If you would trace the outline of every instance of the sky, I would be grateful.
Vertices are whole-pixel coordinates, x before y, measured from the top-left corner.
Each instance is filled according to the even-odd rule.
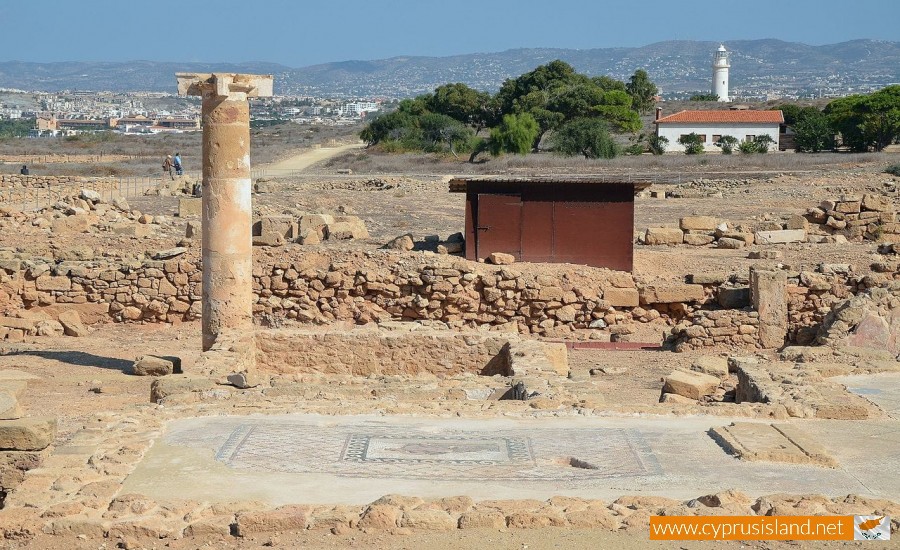
[[[237,62],[266,61],[296,67],[346,60],[369,60],[400,56],[436,56],[499,51],[520,47],[593,48],[640,46],[667,40],[722,41],[769,38],[818,45],[863,38],[900,41],[900,0],[695,0],[517,0],[340,0],[311,2],[299,0],[0,0],[0,61],[112,61]]]

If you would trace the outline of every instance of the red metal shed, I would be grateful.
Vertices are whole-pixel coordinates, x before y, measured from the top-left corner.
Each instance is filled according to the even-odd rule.
[[[471,260],[484,259],[494,252],[511,253],[518,261],[537,262],[573,263],[631,272],[633,265],[634,194],[652,184],[648,181],[630,181],[626,178],[608,178],[580,176],[479,176],[454,178],[450,182],[450,192],[466,193],[466,258]]]

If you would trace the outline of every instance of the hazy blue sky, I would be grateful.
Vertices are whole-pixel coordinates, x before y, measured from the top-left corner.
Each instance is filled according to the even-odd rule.
[[[0,0],[0,61],[112,61],[135,60],[220,62],[269,61],[296,67],[332,61],[376,59],[412,55],[440,56],[531,47],[589,48],[644,45],[665,40],[682,39],[718,41],[771,38],[817,45],[862,38],[900,40],[900,0],[668,0],[555,0],[448,0],[355,0],[310,2],[297,0]]]

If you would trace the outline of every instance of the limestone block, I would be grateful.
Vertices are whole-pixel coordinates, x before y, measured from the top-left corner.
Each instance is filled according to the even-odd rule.
[[[603,300],[609,303],[610,306],[615,307],[635,307],[639,305],[640,297],[636,288],[609,288],[603,291]]]
[[[262,246],[275,247],[285,245],[285,239],[283,235],[276,232],[259,235],[252,236],[252,242],[253,246]]]
[[[24,413],[15,396],[11,393],[4,392],[0,391],[0,420],[15,420],[23,417]]]
[[[210,378],[199,378],[177,377],[175,378],[159,378],[153,381],[151,385],[151,401],[155,403],[169,396],[189,393],[209,391],[215,388],[215,384]]]
[[[147,237],[153,233],[153,226],[148,224],[128,223],[111,224],[110,228],[114,234],[125,236],[140,238]]]
[[[678,228],[662,227],[652,227],[646,229],[644,241],[647,245],[672,245],[684,243],[684,234],[682,230]]]
[[[717,247],[721,249],[738,249],[742,248],[746,245],[745,241],[728,237],[720,237],[717,242]]]
[[[834,211],[841,213],[859,213],[861,209],[861,201],[843,201],[835,204]]]
[[[691,370],[722,378],[728,375],[728,361],[726,357],[710,356],[703,356],[694,360],[691,366]]]
[[[239,373],[233,373],[227,376],[228,383],[240,389],[246,389],[259,386],[262,382],[259,376],[253,373],[245,372],[241,372]]]
[[[703,396],[714,393],[720,382],[719,378],[714,376],[697,372],[691,372],[676,370],[669,374],[665,379],[662,391],[665,393],[672,393],[693,399],[698,400]]]
[[[392,239],[381,248],[388,249],[410,251],[414,249],[414,242],[411,234],[408,233]]]
[[[188,197],[179,197],[178,212],[178,216],[183,218],[188,217],[200,217],[202,213],[202,198]]]
[[[663,393],[659,400],[660,403],[677,404],[695,405],[699,402],[697,400],[673,393]]]
[[[755,234],[755,242],[758,244],[775,244],[801,242],[805,242],[807,237],[805,229],[789,229],[788,230],[766,231],[757,231]]]
[[[809,223],[807,219],[803,216],[795,215],[790,217],[786,223],[786,230],[802,230],[806,231],[809,227]]]
[[[303,214],[299,220],[299,231],[310,229],[311,230],[322,230],[327,225],[335,222],[335,220],[333,216],[326,214]]]
[[[249,512],[239,513],[236,517],[236,536],[243,537],[255,534],[272,532],[297,531],[305,530],[309,524],[310,514],[313,507],[302,505],[286,505],[271,511]]]
[[[296,219],[292,216],[269,216],[261,218],[254,223],[252,229],[252,235],[257,236],[275,233],[281,234],[285,240],[291,240],[296,239],[299,235],[299,225]]]
[[[58,318],[59,322],[63,327],[65,335],[76,337],[88,336],[90,330],[83,324],[80,316],[76,310],[67,310],[60,313]]]
[[[3,327],[11,329],[18,329],[30,334],[36,330],[36,322],[32,319],[24,319],[13,317],[8,317],[0,316],[0,327]]]
[[[130,374],[141,376],[162,376],[181,372],[181,362],[179,358],[175,357],[163,357],[152,355],[146,355],[138,358],[132,366]]]
[[[401,523],[401,527],[434,531],[447,531],[457,529],[458,520],[445,511],[441,510],[424,509],[420,510],[405,510]]]
[[[660,285],[653,287],[646,287],[640,290],[640,302],[646,304],[696,302],[704,299],[705,295],[704,290],[702,285],[688,284],[670,284],[666,285]]]
[[[53,276],[47,273],[46,273],[36,278],[35,283],[36,289],[40,291],[67,291],[71,289],[72,283],[68,276]]]
[[[684,234],[684,243],[694,246],[703,246],[711,243],[716,240],[712,235],[696,234]]]
[[[297,242],[304,245],[319,245],[324,238],[323,230],[324,226],[317,228],[304,228],[299,230],[299,235]]]
[[[358,218],[346,216],[340,221],[325,225],[325,235],[327,239],[332,240],[364,239],[370,237],[362,221]]]
[[[783,346],[787,331],[788,322],[787,307],[787,274],[783,271],[769,271],[757,269],[751,269],[750,286],[753,306],[759,315],[759,331],[760,345],[764,348],[778,348]]]
[[[498,252],[492,252],[488,257],[489,262],[495,265],[507,265],[515,263],[515,257],[510,254]]]
[[[690,230],[714,231],[719,223],[719,219],[711,216],[690,216],[686,217],[682,217],[679,222],[680,228],[685,231]]]
[[[0,421],[0,450],[33,451],[38,451],[47,447],[53,442],[56,432],[56,419],[48,417],[30,417],[13,420],[6,420]]]
[[[68,216],[54,219],[51,225],[51,230],[54,234],[75,233],[80,233],[89,232],[91,225],[91,217],[84,215],[77,215],[73,216]]]
[[[881,195],[870,194],[866,194],[862,197],[861,206],[862,210],[881,212],[889,212],[894,210],[893,203],[889,197]]]

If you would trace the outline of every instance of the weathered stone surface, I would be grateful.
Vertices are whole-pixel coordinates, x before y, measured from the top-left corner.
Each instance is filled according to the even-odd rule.
[[[262,246],[275,247],[284,245],[286,241],[283,234],[273,232],[251,237],[253,246]]]
[[[165,260],[177,257],[187,252],[188,249],[184,247],[175,247],[170,249],[160,250],[152,254],[152,258],[155,260]]]
[[[491,263],[497,265],[507,265],[515,263],[515,257],[511,254],[496,252],[494,252],[489,255],[488,260]]]
[[[694,302],[702,300],[705,296],[704,290],[702,285],[688,284],[669,284],[667,285],[660,285],[653,287],[648,287],[640,289],[640,302],[646,304],[671,303],[677,303]]]
[[[804,464],[813,464],[836,468],[837,464],[823,447],[793,425],[781,424],[763,424],[739,422],[729,426],[711,429],[710,435],[728,452],[748,461],[771,461]]]
[[[437,510],[424,509],[420,510],[409,510],[404,513],[401,522],[401,527],[434,531],[446,531],[456,529],[458,524],[458,520],[443,510]]]
[[[783,271],[770,271],[759,269],[751,269],[750,285],[753,306],[759,315],[759,343],[764,348],[779,348],[783,346],[786,338],[788,325],[786,285],[787,287],[787,274]]]
[[[151,401],[156,403],[170,396],[191,393],[198,393],[213,390],[216,386],[214,382],[208,378],[195,378],[181,377],[171,378],[168,377],[155,379],[151,385]]]
[[[720,382],[719,378],[698,372],[691,372],[676,370],[666,377],[663,387],[663,393],[672,393],[693,399],[699,400],[702,396],[712,394],[718,386]]]
[[[238,373],[233,373],[228,375],[227,379],[230,384],[241,389],[246,389],[259,386],[262,382],[259,376],[253,373],[245,372]]]
[[[603,296],[604,300],[614,307],[635,307],[639,305],[640,300],[640,296],[637,289],[633,288],[609,288],[604,291]]]
[[[716,240],[712,235],[696,234],[684,234],[684,243],[694,246],[703,246],[711,243]]]
[[[178,216],[183,218],[188,217],[201,217],[202,202],[202,198],[186,197],[179,197],[178,208]]]
[[[242,537],[262,533],[306,530],[309,523],[309,517],[312,507],[303,505],[286,505],[271,511],[251,512],[239,513],[235,520],[235,535]]]
[[[45,274],[38,277],[35,281],[36,290],[47,291],[67,291],[71,289],[71,279],[66,276],[54,276],[47,274]]]
[[[886,212],[893,211],[894,209],[893,203],[889,197],[881,195],[870,194],[866,194],[862,197],[861,208],[864,210],[880,212]]]
[[[13,420],[22,418],[24,416],[24,412],[18,402],[17,398],[11,393],[0,391],[0,420]]]
[[[755,234],[755,242],[758,244],[776,244],[800,242],[805,242],[807,237],[805,229],[791,229],[790,230],[758,231]]]
[[[176,370],[174,358],[167,358],[151,355],[146,355],[137,359],[133,365],[130,374],[141,376],[163,376],[172,374],[180,371],[180,359],[179,362],[179,368]]]
[[[876,313],[870,312],[865,312],[857,325],[848,338],[848,344],[855,347],[894,351],[893,347],[891,326],[886,319]]]
[[[31,417],[12,420],[0,420],[0,450],[31,451],[38,451],[47,447],[53,442],[56,432],[56,419],[48,417]]]
[[[59,314],[58,319],[64,330],[65,335],[76,337],[81,337],[89,335],[89,330],[83,323],[77,311],[71,309],[62,312]]]
[[[806,231],[809,227],[809,223],[807,219],[803,216],[797,215],[792,215],[787,221],[785,225],[787,230],[802,230]]]
[[[689,216],[680,218],[679,225],[681,229],[686,231],[689,230],[714,231],[719,223],[719,219],[711,216]]]
[[[662,403],[675,404],[696,405],[698,402],[698,400],[673,393],[663,393],[660,398],[659,402]]]
[[[498,511],[484,511],[476,510],[474,511],[466,512],[461,515],[457,525],[461,529],[500,529],[506,527],[506,519],[504,514]]]
[[[677,228],[663,227],[651,227],[646,230],[644,239],[646,244],[651,245],[672,245],[684,243],[684,234],[682,230]]]
[[[717,247],[723,249],[738,249],[742,248],[746,245],[745,241],[727,237],[722,237],[717,240]]]
[[[721,378],[728,375],[728,361],[726,357],[712,356],[703,356],[696,359],[691,365],[691,369],[702,373]]]
[[[110,226],[111,231],[118,235],[139,238],[147,237],[153,233],[153,227],[152,225],[129,222],[130,223],[124,223],[114,224]]]
[[[391,240],[382,247],[386,249],[409,251],[413,250],[414,246],[414,242],[411,234],[405,234]]]

